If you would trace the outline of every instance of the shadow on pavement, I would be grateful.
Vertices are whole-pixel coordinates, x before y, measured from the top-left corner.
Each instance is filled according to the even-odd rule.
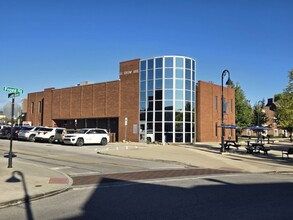
[[[6,182],[14,184],[22,182],[23,189],[24,193],[24,200],[27,220],[32,220],[34,219],[33,214],[31,207],[30,201],[30,197],[28,192],[26,183],[24,174],[20,171],[14,171],[13,170],[12,175],[8,180],[7,178]]]
[[[243,184],[241,185],[228,183],[224,181],[208,177],[205,185],[199,185],[191,188],[145,183],[140,183],[128,181],[120,181],[120,183],[113,179],[103,179],[95,191],[83,207],[83,214],[69,219],[155,219],[238,219],[292,219],[291,205],[293,202],[293,183],[276,183],[254,184]],[[193,180],[195,186],[197,180]]]

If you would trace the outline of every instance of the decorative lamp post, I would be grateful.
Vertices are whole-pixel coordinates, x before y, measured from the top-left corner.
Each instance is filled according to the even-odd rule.
[[[225,135],[224,128],[225,130],[224,125],[224,89],[223,82],[224,78],[228,72],[228,79],[226,83],[226,85],[232,85],[232,82],[230,78],[230,72],[226,69],[222,72],[221,85],[221,100],[222,104],[221,115],[221,146],[220,152],[224,152],[224,137]]]

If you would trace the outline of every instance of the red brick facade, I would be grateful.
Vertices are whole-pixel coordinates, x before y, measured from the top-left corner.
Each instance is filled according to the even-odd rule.
[[[120,80],[108,82],[82,85],[58,89],[48,88],[41,92],[29,93],[27,101],[27,120],[32,122],[33,125],[53,126],[57,126],[69,128],[96,127],[106,128],[112,133],[116,134],[116,141],[126,140],[135,142],[139,142],[139,65],[140,59],[136,59],[120,63]],[[200,142],[211,141],[220,141],[221,135],[221,131],[220,127],[221,121],[221,86],[210,83],[199,81],[197,85],[196,104],[196,141]],[[225,124],[235,124],[235,105],[234,90],[229,88],[224,88],[224,95],[225,99],[228,103],[225,118]],[[226,136],[230,135],[234,138],[236,134],[229,131]],[[127,125],[125,125],[125,118],[127,118]]]
[[[197,85],[196,106],[196,138],[197,142],[212,142],[221,141],[221,127],[219,127],[221,124],[221,114],[222,116],[221,107],[221,90],[221,86],[206,82],[198,81]],[[226,114],[224,116],[224,123],[231,125],[231,124],[235,125],[235,98],[234,89],[224,87],[224,91],[223,93],[225,102],[227,102]],[[228,129],[226,129],[225,136],[227,139],[230,135],[234,140],[235,136],[235,131]]]

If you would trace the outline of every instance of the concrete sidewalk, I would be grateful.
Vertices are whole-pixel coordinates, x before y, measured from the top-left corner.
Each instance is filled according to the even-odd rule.
[[[17,203],[33,200],[39,198],[56,194],[66,190],[72,185],[72,179],[59,172],[44,167],[36,166],[32,164],[21,162],[17,158],[13,158],[12,163],[12,168],[8,168],[8,158],[1,157],[0,160],[0,208],[1,208]]]
[[[269,155],[255,154],[247,154],[243,146],[238,150],[231,149],[229,153],[220,154],[219,150],[220,148],[218,143],[198,143],[191,145],[164,145],[140,143],[110,143],[106,146],[96,148],[99,154],[148,160],[166,161],[166,162],[183,164],[194,167],[237,171],[241,172],[260,173],[274,172],[279,173],[292,173],[293,159],[282,159],[280,151],[271,149]],[[8,158],[0,157],[0,208],[13,204],[56,194],[66,190],[70,188],[72,184],[72,179],[66,175],[57,171],[27,163],[21,162],[17,157],[13,159],[13,168],[8,168]]]
[[[108,155],[140,159],[151,160],[156,160],[174,162],[202,168],[221,169],[245,172],[257,173],[272,172],[292,172],[293,159],[281,159],[281,151],[277,150],[270,150],[268,155],[258,154],[247,154],[244,146],[240,146],[239,150],[232,149],[228,152],[221,154],[220,151],[220,147],[218,143],[198,143],[191,145],[172,145],[174,144],[166,145],[151,144],[139,143],[112,143],[106,148],[99,149],[98,153]]]

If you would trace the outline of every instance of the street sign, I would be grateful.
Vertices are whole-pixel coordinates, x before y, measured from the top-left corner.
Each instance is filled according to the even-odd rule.
[[[22,89],[14,88],[10,87],[4,87],[3,90],[11,93],[17,93],[21,94],[25,91]]]
[[[9,93],[8,96],[8,98],[14,98],[21,95],[19,94],[21,93]]]

